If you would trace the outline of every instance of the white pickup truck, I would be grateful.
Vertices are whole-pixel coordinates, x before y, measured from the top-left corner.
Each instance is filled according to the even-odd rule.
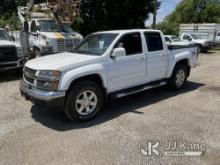
[[[184,41],[187,41],[193,43],[197,45],[199,50],[197,51],[202,52],[204,52],[205,53],[212,48],[214,43],[213,42],[213,41],[207,39],[203,39],[198,36],[194,34],[192,34],[184,33],[180,35],[180,39]]]
[[[197,57],[198,56],[197,47],[191,46],[185,47],[167,47],[163,34],[159,31],[155,30],[122,30],[118,31],[109,31],[94,33],[86,37],[76,49],[74,53],[63,53],[51,56],[47,56],[28,61],[25,65],[23,79],[20,86],[21,95],[35,104],[54,108],[62,107],[66,115],[73,120],[87,120],[93,118],[102,108],[105,101],[108,97],[118,98],[133,94],[137,92],[164,85],[169,84],[173,89],[178,90],[182,89],[190,73],[190,69],[196,65]]]

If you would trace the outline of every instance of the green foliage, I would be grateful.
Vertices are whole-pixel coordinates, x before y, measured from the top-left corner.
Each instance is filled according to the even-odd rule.
[[[7,24],[8,26],[9,24],[10,30],[15,30],[20,28],[20,23],[17,17],[17,6],[26,6],[26,0],[0,0],[0,28],[4,28]],[[38,3],[45,2],[45,0],[35,0],[35,3]]]
[[[148,16],[149,13],[153,11],[153,7],[152,2],[155,0],[142,1],[144,0],[116,0],[118,1],[112,0],[82,0],[81,3],[81,19],[79,19],[79,22],[75,22],[73,26],[75,30],[76,29],[80,31],[81,33],[85,35],[95,31],[109,30],[116,29],[144,28],[144,21]]]
[[[165,32],[165,34],[174,34],[174,35],[178,34],[179,28],[179,24],[182,23],[220,23],[220,1],[218,0],[182,0],[177,6],[174,12],[167,16],[163,22],[158,24],[157,28]]]

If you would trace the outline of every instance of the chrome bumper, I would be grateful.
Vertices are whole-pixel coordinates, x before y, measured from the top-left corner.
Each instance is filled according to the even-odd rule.
[[[64,91],[46,91],[37,89],[32,86],[24,81],[23,79],[20,84],[20,89],[21,95],[25,97],[26,99],[27,97],[31,99],[27,99],[29,100],[33,100],[30,98],[39,99],[37,100],[46,101],[50,101],[61,98],[65,97],[66,92]]]
[[[18,68],[23,67],[24,63],[25,63],[25,59],[23,58],[21,58],[16,61],[4,62],[0,62],[0,70],[5,70],[14,69]]]

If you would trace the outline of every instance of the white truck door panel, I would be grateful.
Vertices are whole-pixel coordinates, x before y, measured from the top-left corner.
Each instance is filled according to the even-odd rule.
[[[168,54],[166,51],[165,46],[161,37],[161,34],[157,32],[145,32],[146,44],[147,42],[148,51],[146,55],[147,57],[147,80],[150,81],[154,81],[166,78],[168,66]]]
[[[139,55],[127,56],[114,59],[110,62],[109,67],[109,81],[110,89],[112,90],[116,90],[126,88],[134,85],[138,85],[144,82],[146,77],[146,59],[144,55],[142,54]]]
[[[32,48],[33,50],[34,42],[36,42],[37,38],[37,26],[35,21],[32,21],[31,24],[29,38],[29,44],[31,50]]]
[[[120,47],[121,47],[125,48],[127,56],[112,58],[112,59],[109,63],[108,74],[109,72],[109,77],[108,84],[109,82],[110,91],[115,91],[119,89],[124,89],[132,86],[139,85],[145,82],[146,78],[146,58],[143,52],[142,43],[142,41],[140,33],[132,33],[124,36],[119,40],[115,47],[115,48]]]

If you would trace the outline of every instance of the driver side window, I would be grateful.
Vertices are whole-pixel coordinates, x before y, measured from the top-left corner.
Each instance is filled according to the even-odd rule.
[[[192,40],[190,36],[186,35],[184,35],[183,38],[185,40],[191,41]]]
[[[127,56],[132,55],[140,54],[144,51],[142,51],[142,46],[141,37],[140,33],[129,33],[131,34],[127,34],[123,36],[122,37],[118,42],[115,47],[116,48],[124,48],[126,52],[126,54]]]
[[[31,32],[37,32],[37,28],[36,23],[35,21],[32,21],[31,26]]]
[[[165,39],[167,43],[171,43],[171,40],[167,37],[165,37]]]

